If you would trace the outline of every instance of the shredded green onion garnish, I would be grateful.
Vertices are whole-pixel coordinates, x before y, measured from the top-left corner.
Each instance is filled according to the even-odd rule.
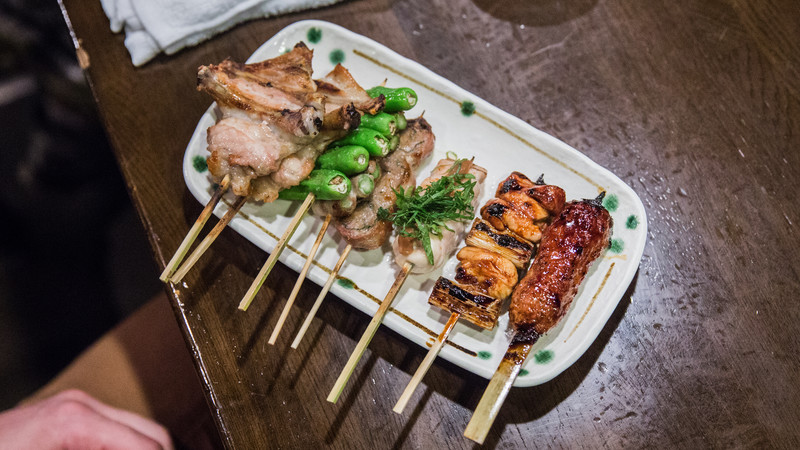
[[[431,245],[431,235],[442,237],[442,229],[454,231],[447,226],[448,221],[463,221],[472,219],[474,213],[472,203],[474,196],[475,177],[471,174],[461,174],[461,165],[467,160],[458,158],[449,171],[450,175],[443,176],[426,187],[416,187],[405,192],[401,190],[394,190],[397,198],[395,213],[390,213],[384,208],[379,209],[378,214],[379,219],[393,222],[401,236],[411,237],[420,241],[425,251],[429,264],[434,264],[434,257]]]

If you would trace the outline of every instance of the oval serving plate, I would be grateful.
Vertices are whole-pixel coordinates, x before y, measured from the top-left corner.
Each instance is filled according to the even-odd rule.
[[[499,109],[418,64],[367,38],[333,24],[321,21],[301,21],[286,27],[257,49],[247,62],[264,60],[289,50],[301,40],[314,50],[313,69],[316,77],[324,76],[338,61],[349,69],[358,82],[366,88],[379,84],[386,78],[388,86],[409,86],[418,92],[419,104],[406,114],[410,119],[424,112],[436,136],[436,149],[417,174],[418,181],[425,178],[436,162],[450,150],[462,157],[475,157],[475,162],[489,170],[480,205],[492,197],[498,183],[516,169],[533,179],[544,173],[546,182],[564,187],[568,199],[593,198],[604,189],[607,193],[605,204],[614,217],[613,244],[592,267],[568,313],[557,327],[537,342],[516,381],[515,386],[532,386],[549,381],[575,362],[596,338],[628,287],[639,265],[646,239],[646,219],[644,207],[635,192],[620,179],[573,148]],[[440,275],[451,276],[456,263],[454,256],[440,272],[410,276],[398,295],[383,323],[420,346],[428,347],[449,317],[449,313],[428,305],[427,299],[434,280]],[[373,315],[398,271],[392,259],[389,245],[381,249],[365,252],[352,252],[330,291],[365,314]],[[484,378],[491,378],[506,350],[508,315],[504,311],[495,330],[486,331],[459,320],[440,356]],[[299,205],[279,200],[270,204],[247,203],[229,226],[266,252],[271,252]],[[187,186],[200,203],[207,204],[214,185],[203,163],[206,156],[206,130],[217,121],[213,104],[201,118],[185,152],[183,170]],[[318,217],[306,216],[279,260],[296,271],[301,269],[322,222]],[[330,227],[307,277],[322,286],[346,243]],[[221,217],[228,207],[221,204],[214,213]],[[238,298],[246,292],[246,285],[240,291],[231,293]],[[297,332],[289,327],[284,333]],[[271,307],[283,307],[281,301]]]

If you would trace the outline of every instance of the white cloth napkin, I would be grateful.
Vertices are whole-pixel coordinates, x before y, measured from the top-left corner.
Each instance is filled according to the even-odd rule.
[[[335,3],[341,0],[204,0],[200,1],[188,0],[101,0],[102,6],[110,21],[111,30],[116,33],[125,31],[125,45],[130,53],[134,66],[141,66],[161,52],[172,54],[185,47],[192,46],[232,27],[237,24],[247,20],[325,6]]]

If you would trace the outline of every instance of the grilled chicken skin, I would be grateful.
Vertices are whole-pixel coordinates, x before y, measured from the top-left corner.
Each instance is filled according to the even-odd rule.
[[[481,210],[481,216],[496,229],[502,231],[508,229],[526,240],[536,243],[542,238],[542,228],[546,226],[546,220],[551,216],[559,213],[565,202],[565,192],[557,186],[545,185],[541,178],[536,184],[519,172],[514,172],[499,185],[496,194],[496,198],[489,201]]]
[[[325,90],[320,90],[312,77],[311,60],[313,52],[300,42],[292,51],[269,60],[251,64],[241,64],[227,60],[217,65],[201,66],[198,71],[198,89],[206,92],[214,98],[222,115],[219,121],[207,130],[208,149],[211,154],[207,159],[209,170],[217,179],[231,174],[231,187],[235,194],[267,202],[275,200],[280,190],[299,184],[312,170],[317,156],[331,143],[359,125],[361,115],[355,104],[374,112],[383,107],[384,98],[371,99],[346,70],[339,66],[325,78]]]
[[[456,256],[460,263],[456,270],[455,280],[461,284],[474,288],[479,292],[497,299],[504,299],[511,295],[512,291],[518,280],[517,268],[512,262],[495,252],[475,247],[468,246],[460,249]]]

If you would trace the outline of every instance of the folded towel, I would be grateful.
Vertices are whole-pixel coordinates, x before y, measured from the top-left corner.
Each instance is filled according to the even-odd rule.
[[[200,2],[188,0],[101,0],[102,6],[110,21],[111,30],[116,33],[125,31],[125,45],[129,52],[134,66],[141,66],[161,52],[172,54],[183,48],[195,45],[246,20],[265,17],[333,4],[341,0],[205,0]]]

